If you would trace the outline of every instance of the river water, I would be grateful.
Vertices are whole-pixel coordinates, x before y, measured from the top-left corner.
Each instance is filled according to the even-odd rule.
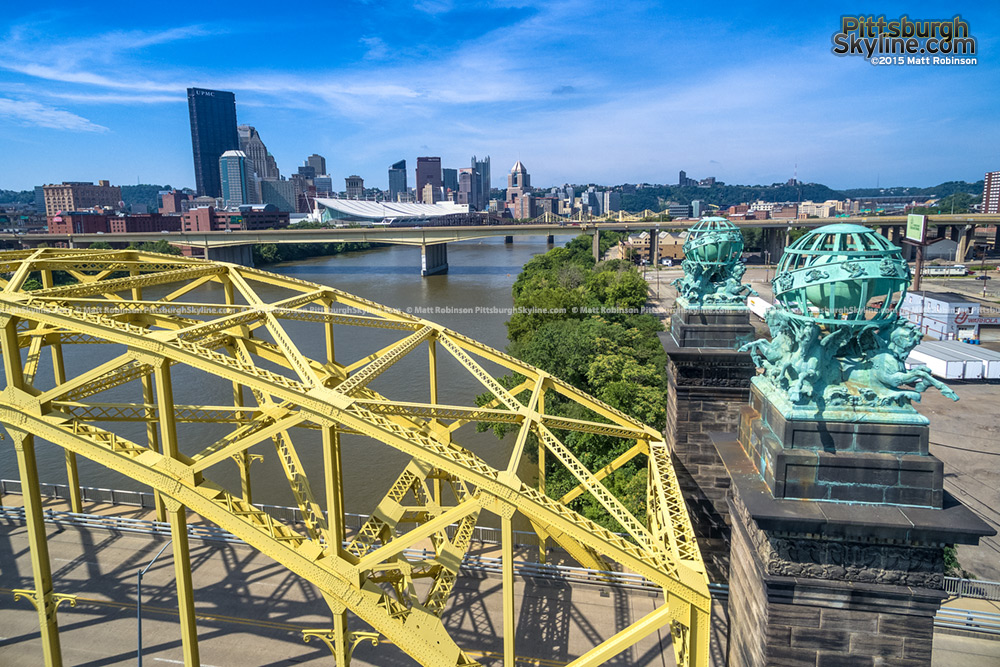
[[[507,310],[512,306],[511,287],[524,263],[550,248],[542,237],[518,237],[510,246],[498,238],[448,244],[449,273],[420,278],[420,248],[395,246],[267,266],[265,270],[333,287],[434,321],[498,349],[505,349]],[[369,513],[408,461],[405,455],[375,441],[348,435],[343,437],[346,510],[352,512]],[[424,402],[429,400],[427,346],[420,347],[369,386],[395,400]],[[264,460],[251,468],[256,503],[291,505],[295,503],[270,441],[257,445],[250,451],[264,453]],[[175,403],[231,404],[231,384],[185,368],[174,367]],[[486,389],[459,365],[438,345],[439,402],[473,406],[475,395]],[[344,363],[355,361],[409,334],[338,326],[335,331],[337,361]],[[503,442],[468,425],[455,432],[455,440],[497,467],[505,462],[512,446],[512,436]],[[291,435],[318,497],[322,492],[322,456],[317,432],[296,428]],[[179,424],[178,434],[182,452],[193,455],[229,431],[228,427],[209,424]],[[81,485],[147,491],[142,485],[83,458],[80,462]],[[123,352],[110,346],[87,345],[67,350],[67,370],[69,377]],[[49,443],[38,442],[37,451],[41,481],[66,483],[63,450]],[[306,355],[321,359],[325,349],[319,325],[285,321],[285,328]],[[237,465],[227,461],[211,468],[206,475],[231,490],[239,492]],[[16,460],[10,439],[0,443],[0,478],[18,479]],[[137,401],[137,382],[87,399],[91,401]],[[124,436],[145,444],[145,426],[119,423],[113,429]],[[221,288],[209,286],[198,290],[199,301],[221,302]],[[45,387],[52,370],[44,353],[36,386]],[[288,292],[264,288],[259,291],[266,301],[288,297]],[[494,376],[503,372],[500,367],[483,364]],[[498,308],[498,313],[474,312],[476,308]],[[572,236],[556,237],[556,244],[566,243]],[[146,299],[159,295],[152,290],[147,290]]]

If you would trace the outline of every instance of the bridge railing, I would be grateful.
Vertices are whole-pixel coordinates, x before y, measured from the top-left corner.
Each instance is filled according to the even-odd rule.
[[[154,495],[150,492],[90,487],[80,487],[83,500],[90,502],[143,507],[151,509],[155,507]],[[1000,601],[1000,582],[994,581],[945,577],[944,589],[950,596],[996,601]],[[298,507],[258,504],[257,506],[275,518],[292,524],[302,523],[302,514]],[[479,542],[501,544],[501,532],[498,528],[487,526],[477,526],[474,530],[473,539]],[[41,496],[68,500],[70,496],[69,486],[64,484],[41,483]],[[516,545],[520,547],[538,547],[538,538],[534,533],[526,531],[514,531]],[[345,527],[349,530],[359,530],[367,519],[366,515],[354,513],[345,513]],[[21,484],[19,480],[0,479],[0,494],[21,494]],[[115,520],[120,522],[119,529],[126,530],[133,526],[140,527],[150,523],[144,520],[106,517],[109,521],[108,527],[113,526]],[[227,535],[235,541],[240,541],[227,532],[212,526],[198,528],[207,530],[206,535]],[[727,595],[728,591],[713,584],[712,595]],[[450,537],[454,537],[455,524],[446,528]],[[88,518],[100,515],[87,514]]]
[[[516,560],[514,564],[515,575],[560,582],[570,585],[595,585],[623,589],[660,592],[659,586],[640,575],[627,572],[594,570],[581,567],[563,566]],[[45,509],[44,520],[52,524],[170,537],[170,523],[126,517],[76,513]],[[1000,636],[1000,613],[948,607],[941,607],[934,621],[935,627]],[[991,599],[1000,591],[1000,582],[946,578],[946,590],[954,595],[970,598]],[[489,575],[502,576],[502,558],[481,555],[465,554],[461,569]],[[191,538],[235,544],[241,544],[242,540],[227,531],[212,525],[188,524],[188,533]],[[0,520],[25,522],[24,507],[0,506]],[[428,549],[404,549],[406,558],[416,560],[424,559],[434,555]],[[709,584],[713,598],[728,599],[729,590],[726,584]],[[12,488],[2,484],[8,480],[0,480],[0,488]]]

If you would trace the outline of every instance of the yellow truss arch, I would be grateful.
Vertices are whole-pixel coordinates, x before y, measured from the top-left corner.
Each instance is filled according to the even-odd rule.
[[[186,510],[190,510],[225,529],[320,588],[333,614],[333,628],[309,632],[329,644],[340,666],[348,665],[353,646],[363,640],[389,639],[421,665],[477,665],[449,635],[441,620],[478,518],[484,511],[498,515],[502,524],[505,666],[514,661],[513,545],[512,516],[524,515],[543,541],[552,539],[583,566],[607,569],[610,560],[657,583],[664,591],[664,605],[571,663],[576,667],[599,664],[669,623],[679,665],[707,665],[710,600],[704,566],[662,435],[548,374],[445,327],[328,287],[241,266],[134,251],[43,250],[0,252],[0,325],[6,385],[0,395],[0,418],[15,444],[24,494],[46,664],[61,665],[55,607],[61,594],[53,592],[41,515],[34,451],[35,436],[65,449],[73,484],[76,455],[85,457],[153,488],[172,529],[186,663],[198,664],[191,579],[187,563]],[[363,527],[355,535],[345,535],[340,434],[358,434],[408,455],[410,461]],[[302,528],[281,522],[253,504],[248,469],[255,451],[272,443],[304,519]],[[456,430],[471,422],[507,422],[517,429],[516,443],[505,468],[492,466],[460,444]],[[375,378],[422,348],[427,350],[430,401],[384,396],[368,387]],[[642,526],[600,481],[636,456],[648,457],[648,524]],[[556,434],[562,430],[598,433],[635,442],[625,454],[601,471],[588,471]],[[538,442],[540,466],[553,455],[576,477],[579,486],[558,500],[546,495],[543,474],[536,489],[516,474],[531,434]],[[438,403],[438,355],[447,354],[496,397],[486,406]],[[173,379],[179,366],[224,379],[233,385],[232,401],[223,405],[184,405],[174,402]],[[399,332],[397,341],[359,360],[337,358],[334,326],[362,335],[370,328]],[[303,427],[322,431],[324,499],[315,494],[291,435]],[[195,453],[178,438],[178,423],[225,424],[229,433]],[[619,524],[624,537],[580,516],[567,505],[581,494],[591,494]],[[325,342],[326,355],[307,357],[285,329],[286,321],[307,322]],[[584,420],[545,414],[545,398],[553,392],[586,408],[595,418]],[[243,488],[232,492],[208,478],[216,465],[236,459]],[[485,361],[525,378],[521,385],[508,391],[483,368]],[[116,423],[145,422],[145,442],[130,440],[113,430]],[[121,353],[104,363],[87,362],[89,344],[110,345]],[[134,387],[133,402],[99,400],[103,391]],[[54,382],[36,379],[45,348],[51,356]],[[434,555],[415,561],[405,550],[429,539]],[[374,633],[348,633],[347,613],[361,618]],[[225,296],[209,300],[199,288],[211,284]],[[267,302],[260,294],[277,290],[288,296]],[[431,580],[423,595],[412,584],[417,578]],[[88,369],[69,378],[65,370],[86,363]],[[41,280],[41,289],[25,290],[30,279]],[[69,276],[70,284],[56,285],[56,276]]]

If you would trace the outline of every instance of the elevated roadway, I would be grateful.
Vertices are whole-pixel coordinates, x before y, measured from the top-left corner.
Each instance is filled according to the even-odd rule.
[[[676,220],[671,222],[639,221],[490,225],[471,226],[353,227],[243,231],[89,234],[0,234],[0,241],[16,241],[30,247],[43,242],[62,242],[74,247],[98,242],[139,243],[166,240],[173,244],[200,247],[223,247],[249,244],[290,243],[372,242],[420,246],[501,236],[548,236],[578,232],[592,234],[596,231],[640,231],[658,227],[665,229],[688,229],[699,221],[695,220]],[[835,223],[848,223],[889,227],[906,225],[906,216],[823,218],[796,220],[737,221],[737,227],[770,229],[813,228]],[[929,226],[982,226],[1000,224],[1000,214],[974,214],[970,215],[943,215],[929,216]]]

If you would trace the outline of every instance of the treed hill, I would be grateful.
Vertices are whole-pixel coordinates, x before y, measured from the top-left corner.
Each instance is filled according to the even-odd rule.
[[[842,191],[843,195],[851,198],[878,196],[904,196],[927,197],[934,196],[942,198],[958,193],[974,195],[981,195],[984,187],[984,181],[980,180],[974,183],[970,183],[963,181],[949,181],[933,187],[923,188],[896,187],[888,188],[872,188],[850,189]]]
[[[768,186],[718,185],[704,188],[694,187],[663,186],[642,188],[631,194],[622,194],[622,206],[626,211],[662,210],[667,201],[674,201],[685,205],[696,199],[725,208],[730,206],[759,200],[772,201],[824,201],[830,199],[842,199],[844,195],[821,184],[810,183],[794,186],[778,184]]]

